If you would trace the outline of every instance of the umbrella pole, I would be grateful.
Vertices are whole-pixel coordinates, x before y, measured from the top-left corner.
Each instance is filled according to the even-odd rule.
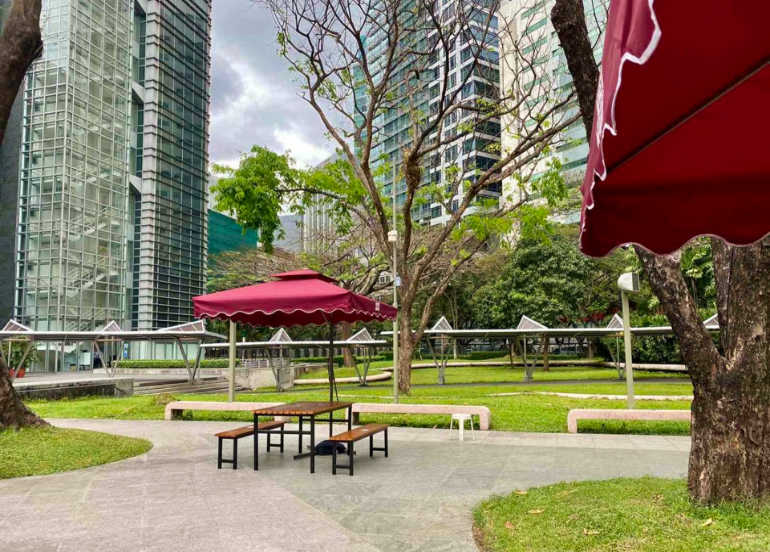
[[[329,322],[329,344],[328,367],[329,391],[329,400],[331,403],[334,399],[334,394],[336,391],[336,383],[334,375],[333,361],[334,357],[334,324]]]
[[[237,326],[236,321],[230,320],[229,333],[229,355],[228,370],[229,374],[228,391],[228,398],[229,402],[233,402],[235,399],[235,372],[236,350],[236,332]]]

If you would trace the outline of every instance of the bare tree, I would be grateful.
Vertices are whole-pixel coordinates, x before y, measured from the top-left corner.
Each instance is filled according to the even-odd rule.
[[[2,26],[0,37],[0,143],[2,143],[11,109],[27,70],[34,59],[39,56],[42,51],[42,44],[40,26],[39,22],[41,9],[41,0],[13,0],[11,4]]]
[[[681,270],[681,254],[655,255],[640,247],[635,248],[651,284],[676,334],[694,389],[692,433],[688,480],[690,494],[696,500],[706,503],[768,496],[770,492],[770,359],[768,352],[770,339],[770,240],[743,247],[729,246],[723,240],[714,238],[712,245],[720,337],[718,347],[706,331]],[[550,16],[567,57],[579,98],[585,126],[590,136],[598,72],[587,34],[582,0],[557,0]]]
[[[338,198],[365,223],[381,254],[387,258],[394,256],[388,238],[395,217],[398,236],[395,259],[401,284],[399,291],[401,349],[399,353],[400,389],[406,393],[410,387],[411,356],[429,321],[434,301],[442,294],[455,272],[488,246],[493,236],[509,232],[516,214],[537,195],[549,195],[548,179],[525,185],[526,173],[577,116],[570,116],[567,108],[573,97],[555,87],[538,67],[545,48],[530,36],[519,36],[516,22],[502,18],[497,0],[455,0],[447,4],[429,0],[263,0],[273,13],[278,32],[279,49],[299,81],[301,97],[316,111],[328,134],[352,166],[364,192],[360,197],[340,193]],[[503,180],[519,182],[520,193],[508,201],[496,201]],[[501,41],[508,45],[503,58],[515,76],[501,89],[499,79]],[[415,300],[428,281],[433,285],[422,312],[412,316]],[[501,123],[515,139],[509,147],[500,147]],[[428,277],[439,258],[451,259],[437,278]],[[395,185],[398,198],[394,218],[390,199]],[[463,148],[486,154],[464,157]],[[397,153],[385,156],[386,148]],[[431,214],[440,208],[440,218]]]

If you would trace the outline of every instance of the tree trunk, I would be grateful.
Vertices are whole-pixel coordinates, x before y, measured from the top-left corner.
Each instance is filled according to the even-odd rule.
[[[770,323],[770,240],[747,247],[730,246],[717,239],[712,239],[722,355],[716,354],[715,361],[696,356],[697,369],[690,369],[694,389],[692,437],[688,483],[691,495],[699,501],[710,503],[727,500],[770,497],[770,374],[769,367]],[[682,347],[683,353],[693,356],[689,348]]]
[[[8,368],[4,360],[0,357],[0,430],[10,428],[17,428],[31,426],[46,426],[49,424],[25,406],[12,385]]]
[[[17,94],[29,66],[42,50],[42,45],[39,21],[41,8],[41,0],[14,0],[0,36],[0,143],[2,143],[9,116]]]
[[[354,356],[351,347],[345,347],[341,350],[343,351],[343,363],[345,367],[351,368],[355,366]],[[352,327],[351,323],[346,322],[342,322],[340,325],[340,331],[342,340],[348,340],[352,335]]]
[[[411,363],[414,352],[415,344],[414,340],[412,336],[412,331],[410,322],[411,318],[411,308],[402,305],[399,315],[399,334],[400,338],[399,342],[398,357],[399,379],[398,386],[401,393],[409,394],[411,387]]]
[[[692,409],[693,421],[691,431],[692,440],[688,476],[688,487],[692,498],[704,503],[714,503],[725,500],[736,500],[767,497],[770,493],[770,384],[766,375],[758,380],[746,375],[746,371],[756,374],[766,370],[766,362],[755,359],[745,362],[738,374],[727,372],[718,377],[712,386],[695,385]]]

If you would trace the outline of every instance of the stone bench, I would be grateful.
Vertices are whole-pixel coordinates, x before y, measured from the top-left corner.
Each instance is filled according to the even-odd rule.
[[[358,413],[410,414],[444,414],[449,415],[457,413],[461,413],[479,416],[479,430],[489,430],[491,414],[489,408],[484,406],[458,405],[432,404],[416,404],[400,403],[396,404],[388,403],[353,403],[352,410],[354,417],[354,423],[358,423]]]
[[[238,401],[234,402],[212,401],[175,401],[168,403],[165,407],[165,420],[180,419],[185,410],[224,411],[251,411],[256,409],[279,405],[284,403],[274,402],[242,402]]]
[[[639,420],[646,421],[691,421],[691,412],[688,410],[658,410],[636,409],[571,409],[568,414],[567,419],[568,432],[573,433],[578,433],[578,420],[616,420],[635,421]]]

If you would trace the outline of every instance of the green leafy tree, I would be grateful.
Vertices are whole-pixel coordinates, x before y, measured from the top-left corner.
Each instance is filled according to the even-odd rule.
[[[209,271],[209,292],[265,281],[273,273],[304,267],[318,270],[338,281],[339,285],[354,292],[367,295],[378,292],[388,284],[379,277],[389,266],[387,260],[378,249],[360,210],[352,211],[346,207],[349,202],[364,203],[363,190],[346,161],[337,159],[312,169],[299,169],[288,154],[279,154],[255,145],[237,168],[216,166],[215,171],[224,176],[210,189],[215,195],[218,210],[235,213],[238,222],[246,228],[259,229],[262,247],[221,254],[213,259]],[[323,208],[333,223],[330,228],[318,229],[302,228],[306,241],[314,245],[298,253],[273,248],[273,241],[282,235],[279,216],[280,209],[288,206],[294,213],[301,214],[309,208]],[[326,337],[316,330],[306,327],[293,333],[316,337]],[[340,338],[345,339],[352,335],[351,324],[340,324]],[[352,356],[346,351],[346,364],[352,365]]]
[[[552,237],[545,239],[524,238],[517,243],[498,278],[478,289],[473,296],[473,316],[476,326],[494,328],[515,327],[522,315],[526,315],[550,327],[579,326],[594,323],[599,323],[618,309],[619,299],[615,284],[617,277],[628,267],[629,259],[624,252],[620,251],[605,259],[593,259],[583,256],[578,250],[575,239],[576,228],[569,226],[557,227]]]

